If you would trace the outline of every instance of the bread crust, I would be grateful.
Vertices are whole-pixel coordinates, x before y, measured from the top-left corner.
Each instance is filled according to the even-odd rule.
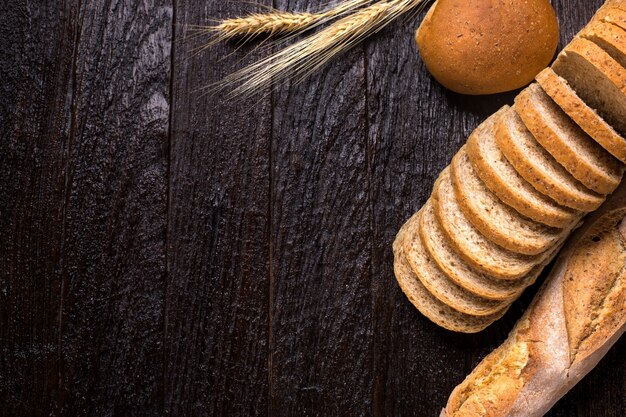
[[[419,232],[425,247],[429,255],[441,270],[455,283],[469,292],[488,299],[497,300],[512,300],[518,298],[525,288],[533,284],[543,268],[543,265],[538,266],[525,277],[518,280],[499,280],[477,270],[460,257],[447,238],[434,213],[432,213],[433,220],[429,223],[424,222],[431,213],[425,211],[421,221]]]
[[[524,217],[497,198],[486,186],[478,176],[469,161],[465,148],[461,148],[453,159],[451,166],[451,177],[457,200],[463,212],[475,227],[491,241],[508,250],[527,255],[536,255],[550,249],[559,241],[563,232],[559,229],[547,227]]]
[[[464,314],[475,316],[488,316],[496,313],[509,305],[514,300],[489,300],[476,295],[455,284],[444,272],[440,270],[429,256],[423,244],[420,230],[422,223],[418,220],[411,223],[406,232],[404,239],[404,255],[410,266],[425,288],[436,298],[443,303]],[[424,206],[419,214],[421,219],[429,211],[433,212],[430,199]]]
[[[539,143],[551,154],[554,159],[579,181],[588,188],[600,194],[608,194],[614,191],[621,181],[623,171],[622,164],[602,148],[594,141],[563,112],[541,88],[538,84],[533,84],[518,94],[515,100],[515,107],[524,123]]]
[[[598,21],[588,25],[577,36],[585,38],[593,42],[602,48],[618,62],[622,67],[626,67],[626,34],[625,30],[618,26],[606,22]]]
[[[613,24],[625,30],[626,30],[626,11],[616,7],[612,8],[603,7],[596,15],[594,18],[594,20]],[[626,9],[626,7],[623,8]]]
[[[559,257],[555,266],[531,305],[512,331],[505,343],[484,359],[468,377],[454,390],[442,415],[448,417],[541,417],[570,389],[594,367],[626,329],[626,182],[616,192],[596,213],[592,214],[581,229],[573,235]],[[592,262],[596,267],[589,267]],[[579,292],[573,299],[574,292]]]
[[[595,111],[586,104],[567,83],[565,80],[560,77],[550,68],[547,68],[537,75],[536,79],[543,89],[559,106],[566,114],[570,117],[592,138],[615,157],[623,163],[626,163],[626,140]]]
[[[594,105],[601,107],[600,112],[603,116],[622,136],[626,135],[626,121],[624,117],[626,113],[626,70],[606,52],[596,44],[587,39],[578,37],[573,40],[559,55],[552,67],[554,71],[568,81],[576,89],[576,83],[593,82],[594,87],[601,82],[603,88],[610,89],[611,99],[605,98],[603,102],[593,97],[598,95],[598,91],[580,96],[592,106],[594,100],[598,102]],[[576,62],[580,65],[585,65],[584,69],[578,68],[571,62]]]
[[[444,86],[454,91],[465,94],[489,94],[512,90],[528,84],[539,71],[549,64],[557,47],[559,31],[555,13],[548,0],[527,0],[522,8],[516,1],[452,0],[438,0],[431,8],[416,33],[416,40],[421,56],[432,75]],[[503,31],[504,24],[508,29]]]
[[[506,313],[507,307],[490,316],[472,316],[461,313],[442,303],[432,295],[428,291],[422,284],[408,263],[404,255],[404,241],[407,231],[413,223],[419,221],[420,211],[411,217],[402,227],[393,243],[394,261],[394,272],[397,282],[408,299],[418,311],[434,323],[450,331],[466,333],[476,333],[483,330]]]
[[[572,209],[589,212],[598,208],[604,200],[603,196],[599,195],[588,189],[581,184],[558,164],[538,143],[535,148],[543,153],[539,155],[540,160],[532,159],[527,150],[518,143],[513,135],[520,134],[527,135],[528,140],[534,142],[535,140],[530,132],[526,131],[516,112],[510,112],[507,119],[503,118],[497,129],[496,140],[500,149],[519,174],[530,183],[539,191],[561,204]],[[525,132],[517,132],[513,130],[512,124],[519,125]],[[559,181],[553,176],[560,173],[564,181]]]
[[[461,257],[474,268],[498,279],[511,280],[520,279],[529,273],[534,267],[542,262],[549,255],[545,253],[533,256],[519,254],[503,249],[483,236],[462,213],[454,195],[448,167],[442,173],[435,185],[432,197],[436,216],[446,235]]]
[[[495,127],[506,112],[511,111],[509,106],[505,106],[492,116],[493,123],[489,126],[479,126],[470,136],[466,145],[466,150],[474,169],[485,185],[505,203],[523,215],[546,225],[559,228],[566,228],[576,221],[580,213],[570,208],[561,206],[538,191],[515,171],[496,145],[492,145],[497,153],[494,160],[490,160],[482,148],[481,140],[495,141]],[[505,173],[496,168],[498,164],[502,164],[513,178],[507,178]],[[481,139],[482,134],[491,135],[485,139]],[[517,186],[512,186],[511,180],[515,180]]]

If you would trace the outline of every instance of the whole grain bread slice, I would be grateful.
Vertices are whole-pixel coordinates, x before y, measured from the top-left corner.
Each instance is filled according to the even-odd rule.
[[[406,231],[412,222],[419,221],[419,211],[401,228],[393,244],[394,260],[394,274],[402,290],[409,300],[423,315],[436,324],[448,330],[465,333],[478,333],[503,316],[507,309],[505,308],[490,316],[471,316],[459,312],[441,302],[428,292],[411,268],[405,257],[403,248]]]
[[[551,154],[553,158],[586,187],[600,194],[609,194],[616,189],[620,183],[623,172],[623,165],[587,135],[542,89],[538,84],[533,83],[521,92],[515,99],[515,108],[527,128],[532,134],[539,144]]]
[[[626,31],[618,26],[604,22],[596,22],[585,27],[585,29],[578,35],[593,42],[600,47],[619,63],[622,67],[626,67]]]
[[[552,67],[554,71],[568,82],[577,93],[580,98],[593,108],[612,126],[619,132],[622,137],[626,137],[626,70],[606,52],[594,43],[584,38],[577,38],[572,41],[558,56]]]
[[[556,244],[561,238],[565,232],[561,229],[553,228],[526,218],[500,200],[495,194],[491,192],[477,175],[471,163],[464,147],[454,157],[450,167],[452,180],[456,197],[463,213],[478,230],[486,237],[493,242],[504,248],[514,252],[530,255],[535,255],[546,251]]]
[[[505,203],[526,217],[549,226],[565,228],[574,223],[579,216],[579,212],[558,204],[538,191],[520,175],[508,161],[498,147],[495,138],[495,129],[500,119],[506,112],[510,111],[510,107],[505,106],[488,118],[471,133],[466,145],[466,152],[477,174],[491,192],[495,194]]]
[[[426,289],[441,302],[464,314],[479,316],[487,316],[495,313],[507,306],[511,302],[485,299],[463,289],[450,280],[446,275],[429,256],[423,245],[419,231],[421,222],[412,222],[406,232],[404,247],[404,254],[412,269]],[[425,210],[429,209],[431,203],[430,199],[421,210],[422,216]]]
[[[543,89],[573,121],[577,123],[586,133],[621,162],[626,164],[626,140],[593,109],[586,104],[576,93],[563,78],[559,76],[550,68],[547,68],[537,75],[536,79]]]
[[[626,30],[626,11],[616,8],[610,8],[603,7],[597,13],[594,20],[609,23],[617,26],[625,30]]]
[[[603,196],[588,189],[563,168],[537,141],[528,130],[515,110],[510,110],[500,120],[496,135],[496,140],[500,149],[519,174],[535,187],[539,191],[561,204],[576,210],[587,211],[592,211],[599,207],[604,200]]]
[[[502,346],[486,357],[452,394],[441,417],[466,417],[470,416],[497,417],[543,417],[557,401],[592,369],[626,330],[626,187],[624,183],[601,209],[590,215],[579,232],[572,236],[537,295]]]
[[[447,167],[441,174],[437,181],[432,195],[436,216],[450,242],[462,257],[472,266],[480,271],[499,279],[507,279],[511,280],[521,278],[528,274],[534,267],[542,262],[542,255],[524,255],[512,252],[500,247],[481,234],[464,215],[456,199],[450,177],[450,172]]]
[[[446,236],[436,217],[432,203],[423,208],[420,220],[420,235],[424,246],[428,254],[442,271],[455,283],[466,290],[481,297],[494,300],[511,301],[517,298],[528,286],[532,285],[543,268],[539,265],[527,275],[517,280],[503,280],[497,279],[477,270],[471,266],[459,255]]]

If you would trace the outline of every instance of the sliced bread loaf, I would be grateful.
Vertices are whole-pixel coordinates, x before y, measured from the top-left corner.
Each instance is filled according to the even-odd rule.
[[[422,209],[419,232],[424,246],[429,255],[443,272],[457,285],[472,293],[487,299],[509,301],[518,297],[526,287],[532,284],[541,270],[538,266],[526,276],[518,280],[504,280],[496,279],[473,268],[462,258],[452,246],[445,234],[435,215],[433,206],[430,204]]]
[[[626,140],[593,109],[586,104],[576,93],[563,78],[559,76],[550,68],[547,68],[535,77],[542,88],[574,122],[575,122],[592,138],[623,163],[626,163]]]
[[[620,183],[623,172],[623,165],[584,132],[542,89],[538,84],[533,83],[521,92],[515,99],[515,108],[523,122],[539,144],[551,154],[553,158],[586,187],[600,194],[609,194],[616,189]]]
[[[626,30],[626,11],[616,8],[608,8],[604,7],[598,11],[595,19],[604,22],[613,24],[625,30]]]
[[[469,137],[466,147],[466,151],[476,173],[488,188],[492,192],[506,204],[513,208],[521,214],[543,224],[555,227],[564,228],[574,223],[579,215],[577,211],[560,205],[536,190],[532,185],[522,178],[508,161],[497,146],[495,138],[495,128],[501,117],[511,109],[505,106],[478,126]]]
[[[531,220],[523,216],[499,200],[497,196],[489,190],[477,175],[470,162],[464,146],[455,156],[451,164],[451,175],[456,197],[463,213],[478,230],[491,241],[506,249],[522,254],[535,255],[550,249],[561,237],[564,232],[560,229],[553,228]]]
[[[603,50],[591,41],[583,38],[577,38],[568,45],[559,55],[552,67],[555,72],[566,80],[577,93],[580,98],[593,108],[611,125],[619,132],[622,137],[626,137],[626,70]]]
[[[436,184],[432,195],[436,216],[445,234],[459,254],[473,267],[496,278],[503,279],[519,279],[529,273],[531,269],[542,261],[541,256],[532,256],[515,253],[502,248],[489,240],[478,231],[464,215],[456,199],[452,186],[449,169],[447,167],[441,174]]]
[[[436,264],[428,255],[422,243],[419,231],[421,222],[416,221],[411,224],[406,232],[404,247],[404,254],[412,269],[416,274],[424,287],[441,302],[464,314],[479,316],[486,316],[497,312],[509,304],[505,301],[489,300],[478,296],[465,290],[454,283],[438,268]],[[421,210],[423,216],[424,211],[430,209],[430,199]]]
[[[474,316],[463,314],[440,302],[423,286],[405,258],[403,248],[406,231],[411,222],[419,221],[419,211],[400,230],[393,244],[394,260],[394,274],[402,290],[412,304],[425,316],[436,324],[451,331],[467,333],[476,333],[484,329],[504,315],[507,309],[503,309],[490,316]]]
[[[497,130],[496,139],[499,148],[520,175],[530,183],[539,191],[561,204],[576,210],[587,211],[592,211],[599,207],[604,200],[604,197],[588,189],[563,168],[536,140],[523,123],[517,112],[512,110],[506,113],[501,119]]]
[[[578,35],[593,42],[600,47],[619,63],[622,67],[626,67],[626,31],[619,27],[610,23],[602,22],[598,22],[588,26]]]

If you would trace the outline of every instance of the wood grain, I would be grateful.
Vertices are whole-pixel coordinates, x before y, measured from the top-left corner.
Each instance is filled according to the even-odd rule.
[[[0,417],[49,416],[436,416],[453,387],[492,349],[502,341],[533,296],[533,287],[502,320],[477,337],[446,332],[422,317],[405,298],[393,278],[391,244],[400,225],[426,201],[436,177],[475,126],[503,104],[511,103],[515,93],[486,97],[467,97],[445,91],[429,76],[420,59],[412,36],[423,14],[394,23],[300,84],[286,82],[245,101],[231,100],[224,93],[208,94],[202,88],[268,53],[230,41],[197,54],[193,52],[206,38],[189,38],[184,26],[261,9],[245,2],[188,0],[26,2],[18,0],[0,7]],[[626,416],[626,340],[621,340],[598,367],[549,412],[549,417]],[[603,1],[555,0],[563,46],[589,19]],[[257,3],[289,10],[316,10],[324,0],[262,0]]]
[[[28,3],[18,4],[6,14],[2,43],[13,59],[2,59],[3,72],[13,73],[2,101],[10,103],[3,109],[3,153],[10,162],[3,184],[2,199],[9,206],[2,216],[3,270],[2,352],[2,402],[6,415],[152,415],[157,412],[162,372],[162,338],[165,279],[166,157],[169,105],[168,86],[171,4],[149,1],[132,5],[121,2],[48,4],[43,7]]]
[[[373,378],[372,356],[373,352],[371,294],[371,248],[374,243],[370,239],[371,211],[369,207],[366,149],[367,145],[364,54],[362,48],[355,48],[335,63],[299,85],[285,84],[274,93],[272,153],[272,234],[272,256],[271,393],[270,415],[368,415],[371,408],[370,388]],[[278,7],[306,10],[307,1],[278,2]]]
[[[61,255],[64,235],[63,228],[67,147],[70,134],[70,94],[72,78],[72,58],[75,39],[75,15],[70,4],[31,6],[25,1],[17,1],[12,4],[2,3],[0,8],[0,118],[0,298],[0,414],[10,416],[44,415],[56,409],[65,396],[61,389],[63,382],[61,376],[62,349],[59,314],[62,288]]]
[[[168,222],[168,279],[166,296],[164,410],[168,416],[198,416],[261,415],[267,413],[269,385],[268,373],[269,313],[269,213],[271,109],[269,98],[255,97],[247,101],[232,101],[219,94],[210,96],[200,89],[215,82],[240,66],[260,58],[246,47],[233,54],[233,44],[225,44],[201,54],[193,54],[202,38],[184,43],[185,25],[206,23],[208,18],[242,14],[246,6],[237,2],[211,2],[191,0],[177,2],[173,100],[171,135]]]
[[[74,78],[72,86],[72,113],[67,162],[63,251],[60,261],[62,276],[62,298],[59,310],[64,356],[61,372],[66,398],[61,407],[63,413],[78,415],[153,415],[159,411],[158,398],[163,377],[162,356],[162,341],[165,270],[167,144],[169,108],[168,74],[169,70],[172,11],[171,4],[164,0],[148,0],[141,2],[81,2],[77,20],[78,39],[75,47]]]

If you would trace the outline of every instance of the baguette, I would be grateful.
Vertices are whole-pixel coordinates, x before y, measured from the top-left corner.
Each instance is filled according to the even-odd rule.
[[[452,393],[440,417],[541,417],[568,391],[592,369],[626,330],[626,184],[622,184],[597,212],[593,213],[567,243],[551,273],[531,305],[503,344],[484,359],[475,369]]]

